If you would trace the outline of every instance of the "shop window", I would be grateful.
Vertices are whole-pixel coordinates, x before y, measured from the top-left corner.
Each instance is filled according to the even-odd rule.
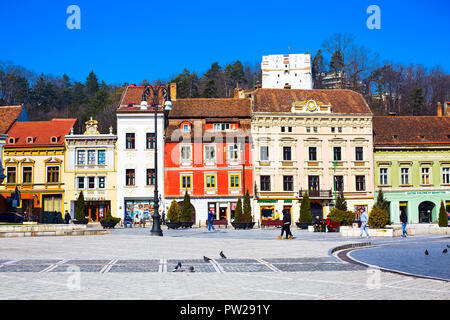
[[[273,219],[274,215],[274,207],[261,207],[261,220],[264,220]]]

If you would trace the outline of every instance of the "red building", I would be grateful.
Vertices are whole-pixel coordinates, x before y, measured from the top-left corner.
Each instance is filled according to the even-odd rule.
[[[213,212],[217,219],[232,221],[238,197],[243,198],[244,190],[247,190],[252,198],[253,192],[252,160],[250,140],[251,100],[246,98],[230,99],[178,99],[173,102],[173,108],[168,115],[168,125],[165,132],[165,158],[164,162],[165,178],[165,208],[168,209],[172,200],[182,201],[186,190],[191,197],[191,202],[195,210],[196,222],[205,222],[209,211]]]

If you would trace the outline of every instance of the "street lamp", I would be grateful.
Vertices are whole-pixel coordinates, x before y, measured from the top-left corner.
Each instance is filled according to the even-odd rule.
[[[160,223],[159,206],[158,179],[158,158],[157,145],[158,141],[157,136],[158,133],[157,128],[157,120],[159,101],[159,96],[162,95],[165,99],[164,110],[163,117],[165,117],[166,113],[172,109],[172,103],[170,99],[170,92],[167,86],[163,85],[146,85],[143,92],[141,106],[141,110],[147,110],[148,103],[147,102],[147,97],[152,94],[153,99],[152,102],[152,107],[154,110],[154,114],[155,122],[154,126],[155,136],[155,149],[154,153],[155,171],[154,203],[154,214],[152,215],[153,223],[150,235],[157,236],[163,236]]]

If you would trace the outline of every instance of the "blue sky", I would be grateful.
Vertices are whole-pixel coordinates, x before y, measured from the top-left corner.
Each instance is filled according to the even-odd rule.
[[[0,27],[1,33],[0,60],[13,62],[36,72],[59,76],[66,72],[74,80],[83,81],[91,70],[108,83],[139,83],[143,79],[154,80],[159,78],[167,80],[181,72],[185,68],[203,74],[215,60],[222,65],[239,60],[245,63],[259,64],[263,55],[288,53],[288,45],[293,53],[309,52],[314,55],[328,37],[335,32],[352,33],[355,37],[356,43],[365,46],[378,53],[382,59],[394,62],[422,64],[429,68],[439,63],[446,72],[450,71],[450,44],[448,16],[450,9],[450,0],[415,1],[341,0],[304,1],[300,0],[268,1],[264,0],[254,1],[237,0],[217,1],[168,1],[136,0],[124,1],[44,0],[38,1],[23,0],[19,1],[0,1]],[[381,10],[381,30],[369,30],[366,25],[368,5],[377,4]],[[69,30],[65,24],[70,15],[66,13],[67,6],[77,4],[81,10],[81,30]]]

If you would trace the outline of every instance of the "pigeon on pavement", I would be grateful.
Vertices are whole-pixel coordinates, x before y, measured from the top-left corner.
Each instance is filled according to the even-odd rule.
[[[446,250],[445,248],[442,253],[445,254],[448,252],[447,248]]]
[[[221,258],[226,259],[227,258],[223,253],[223,251],[221,251],[220,254]]]
[[[429,253],[426,249],[425,251],[425,255],[427,255],[428,257]]]
[[[182,265],[181,262],[178,262],[177,266],[176,266],[172,272],[180,272],[181,270]]]
[[[192,266],[190,266],[189,271],[191,272],[195,272],[194,269],[194,267]]]
[[[204,262],[209,262],[211,259],[205,256],[203,256]]]

